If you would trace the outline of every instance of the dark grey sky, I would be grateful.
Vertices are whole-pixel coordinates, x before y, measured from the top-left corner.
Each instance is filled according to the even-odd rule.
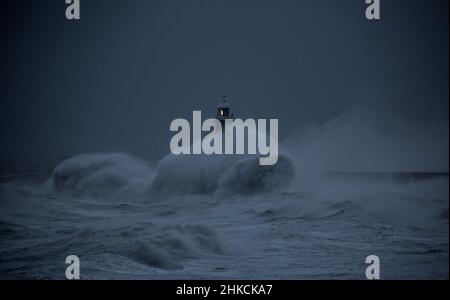
[[[213,114],[220,95],[229,95],[233,110],[241,117],[279,118],[281,139],[311,124],[321,124],[362,103],[369,103],[372,108],[414,124],[416,128],[440,120],[443,127],[437,128],[447,134],[442,142],[448,147],[448,0],[381,0],[381,21],[367,21],[364,16],[365,0],[328,1],[308,0],[179,0],[149,1],[81,0],[81,21],[65,21],[65,0],[49,1],[22,1],[2,7],[1,62],[1,159],[7,159],[19,155],[46,155],[101,151],[125,151],[155,160],[169,151],[169,123],[176,117],[190,118],[193,109],[201,109],[205,114]]]

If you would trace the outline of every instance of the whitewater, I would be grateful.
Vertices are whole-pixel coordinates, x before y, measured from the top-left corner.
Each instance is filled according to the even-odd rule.
[[[280,154],[278,163],[272,166],[260,166],[257,158],[245,156],[177,156],[169,154],[154,165],[125,153],[94,153],[39,162],[3,164],[0,191],[0,279],[65,279],[65,256],[76,255],[81,259],[81,279],[365,279],[365,257],[374,254],[381,259],[381,279],[448,279],[448,174],[322,173],[304,175],[293,157],[286,153]]]

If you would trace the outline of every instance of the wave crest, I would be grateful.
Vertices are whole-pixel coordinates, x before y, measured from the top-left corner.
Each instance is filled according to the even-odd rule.
[[[270,192],[287,187],[295,177],[294,167],[292,162],[286,155],[280,155],[277,164],[268,166],[259,165],[259,158],[255,156],[251,157],[247,156],[176,156],[170,154],[163,158],[157,168],[154,180],[151,187],[151,193],[162,196],[191,194],[200,194],[217,193],[222,196],[229,196],[238,194],[246,195]]]
[[[152,173],[150,168],[143,162],[126,154],[117,153],[111,154],[84,154],[78,155],[67,160],[58,165],[53,172],[47,184],[53,191],[67,193],[73,196],[89,196],[100,197],[113,196],[130,194],[135,195],[145,190],[145,186],[151,181]]]

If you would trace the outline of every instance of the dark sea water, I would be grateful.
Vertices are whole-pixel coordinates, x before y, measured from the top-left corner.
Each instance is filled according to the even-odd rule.
[[[449,279],[449,227],[448,220],[449,186],[447,173],[322,173],[306,176],[288,158],[282,156],[276,168],[263,168],[250,159],[236,161],[199,159],[180,160],[169,156],[154,166],[125,154],[92,154],[41,161],[34,160],[2,163],[0,169],[0,279],[65,279],[65,256],[76,255],[81,259],[81,279],[365,279],[365,257],[374,254],[381,259],[381,279]]]

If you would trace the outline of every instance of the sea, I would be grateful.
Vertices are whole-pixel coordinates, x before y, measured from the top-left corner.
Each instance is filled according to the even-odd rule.
[[[347,172],[343,171],[304,173],[288,155],[280,155],[278,163],[272,166],[260,166],[255,157],[179,157],[168,155],[159,161],[149,162],[125,153],[94,153],[40,160],[30,159],[2,162],[0,166],[0,279],[65,279],[67,255],[79,256],[81,279],[366,279],[367,257],[374,254],[379,258],[380,279],[449,279],[449,183],[448,173],[392,172]]]

